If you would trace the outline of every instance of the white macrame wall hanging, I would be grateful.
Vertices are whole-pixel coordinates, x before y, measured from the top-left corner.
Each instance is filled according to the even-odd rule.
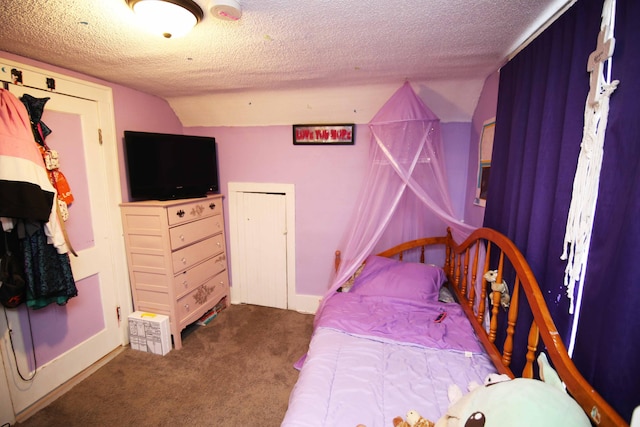
[[[562,259],[567,261],[564,282],[570,302],[570,314],[576,309],[573,298],[576,284],[579,284],[578,297],[578,308],[579,306],[588,253],[597,199],[604,144],[609,108],[609,101],[619,82],[618,80],[611,81],[611,58],[613,54],[615,42],[614,36],[615,0],[605,0],[602,15],[602,21],[595,51],[588,57],[587,70],[590,74],[590,90],[585,104],[583,137],[573,187],[572,198],[568,215],[563,248]],[[605,75],[605,65],[608,69]]]

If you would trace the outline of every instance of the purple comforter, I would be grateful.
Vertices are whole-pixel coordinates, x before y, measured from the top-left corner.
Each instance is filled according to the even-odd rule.
[[[458,304],[452,303],[413,301],[397,298],[340,293],[333,296],[326,301],[316,326],[336,329],[358,336],[374,337],[384,341],[405,343],[422,346],[428,348],[454,350],[481,354],[483,350],[465,314]]]
[[[483,352],[467,319],[459,306],[455,303],[419,302],[387,297],[370,296],[345,293],[331,296],[323,305],[299,378],[290,397],[288,410],[282,423],[282,427],[351,427],[361,424],[371,427],[392,427],[394,417],[404,415],[412,408],[431,421],[437,421],[450,405],[448,393],[449,386],[455,384],[464,391],[470,383],[482,384],[486,375],[496,372],[488,356]],[[443,311],[447,315],[439,322],[435,322]]]

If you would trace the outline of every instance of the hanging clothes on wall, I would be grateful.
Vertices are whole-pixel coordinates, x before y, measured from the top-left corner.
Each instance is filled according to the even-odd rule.
[[[74,200],[69,184],[65,176],[59,169],[59,157],[57,151],[50,148],[46,143],[46,137],[53,132],[42,120],[42,116],[44,108],[50,97],[40,98],[36,98],[28,94],[24,94],[20,99],[25,106],[29,115],[32,132],[41,154],[51,182],[57,192],[59,214],[65,222],[69,218],[68,207]]]
[[[24,107],[18,99],[7,90],[0,89],[0,218],[19,218],[35,222],[48,222],[51,216],[55,192],[42,166],[42,159],[31,134],[29,117]]]
[[[32,134],[30,117],[25,105],[7,90],[0,89],[0,221],[5,232],[14,231],[18,233],[24,261],[24,275],[27,286],[26,305],[32,308],[41,308],[53,302],[61,305],[66,303],[68,299],[77,295],[77,291],[71,270],[67,246],[57,206],[57,193],[49,178],[42,156]]]
[[[16,231],[9,233],[2,233],[0,240],[0,304],[8,308],[15,308],[26,301],[26,285],[24,269],[24,262],[19,240]]]
[[[47,237],[41,227],[35,233],[24,239],[24,256],[27,287],[27,306],[36,309],[44,307],[52,303],[63,305],[71,298],[78,295],[73,277],[68,253],[59,254],[51,244],[47,243]]]

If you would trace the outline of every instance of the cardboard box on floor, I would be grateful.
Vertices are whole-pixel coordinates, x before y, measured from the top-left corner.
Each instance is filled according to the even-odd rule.
[[[130,344],[132,349],[156,354],[165,355],[170,351],[172,346],[169,322],[169,317],[165,315],[137,311],[128,316],[129,326],[129,332]]]

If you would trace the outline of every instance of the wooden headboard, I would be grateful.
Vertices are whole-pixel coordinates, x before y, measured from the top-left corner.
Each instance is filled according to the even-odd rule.
[[[449,229],[446,236],[419,239],[401,244],[377,255],[401,259],[410,251],[419,251],[420,262],[425,262],[425,249],[435,245],[444,246],[446,250],[444,269],[448,277],[451,289],[471,321],[476,333],[499,372],[515,377],[535,378],[534,362],[540,352],[544,350],[571,396],[578,402],[595,426],[629,426],[622,418],[593,388],[578,371],[570,357],[556,328],[538,284],[527,262],[511,240],[497,231],[482,227],[472,233],[463,243],[457,244],[453,239]],[[502,292],[491,291],[490,283],[483,278],[488,270],[497,270],[496,282],[501,283],[507,278],[510,290],[510,303],[507,309],[501,305]],[[513,365],[523,366],[522,372],[513,373]],[[525,359],[514,363],[514,357],[521,354]],[[518,336],[519,331],[525,331],[526,337]],[[336,255],[336,267],[339,262],[339,251]],[[517,347],[521,342],[523,347]]]

